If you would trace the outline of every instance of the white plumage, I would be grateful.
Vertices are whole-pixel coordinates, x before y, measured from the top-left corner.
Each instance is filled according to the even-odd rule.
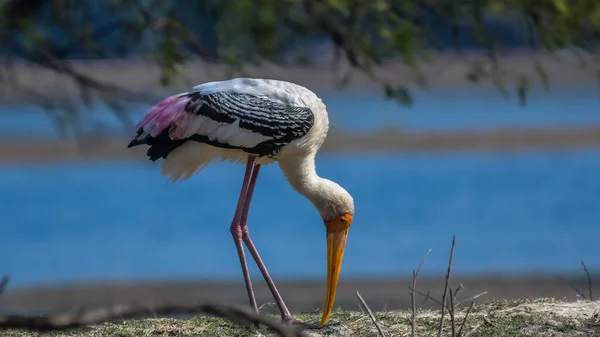
[[[150,145],[147,154],[151,161],[164,158],[162,171],[172,182],[187,179],[213,161],[222,160],[246,164],[246,172],[235,216],[231,228],[241,261],[251,304],[256,308],[251,282],[247,278],[247,269],[241,241],[245,242],[260,268],[281,310],[283,319],[290,321],[291,317],[250,239],[247,231],[246,220],[250,201],[260,166],[277,162],[291,186],[310,201],[320,213],[327,230],[328,256],[328,278],[327,299],[321,324],[326,322],[332,309],[346,238],[354,213],[354,201],[350,194],[335,182],[318,176],[315,165],[315,157],[327,135],[329,124],[326,107],[318,96],[305,87],[285,81],[266,79],[237,78],[230,80],[206,83],[195,86],[191,91],[168,97],[153,107],[138,125],[137,134],[128,147],[144,144]]]
[[[253,148],[262,143],[274,138],[251,129],[240,127],[240,117],[232,122],[224,122],[196,112],[206,103],[197,104],[194,111],[185,111],[185,105],[188,101],[184,99],[167,106],[161,110],[155,107],[138,126],[142,132],[135,138],[134,144],[142,143],[148,136],[156,137],[168,127],[172,127],[169,133],[172,140],[185,139],[195,135],[206,136],[209,140],[234,147],[230,148],[217,147],[199,142],[186,142],[167,154],[162,170],[162,174],[170,177],[171,182],[187,179],[210,163],[217,160],[245,163],[248,155],[245,149]],[[270,164],[287,155],[298,155],[318,151],[326,137],[328,129],[328,118],[326,108],[321,99],[304,87],[285,81],[263,79],[238,78],[230,80],[204,83],[194,87],[192,91],[172,96],[157,105],[158,108],[166,101],[185,98],[192,93],[202,96],[218,94],[249,95],[262,98],[262,100],[278,107],[293,107],[306,108],[311,112],[313,121],[306,133],[288,143],[284,143],[277,153],[266,155],[258,154],[256,161],[262,165]],[[294,114],[276,114],[261,106],[239,103],[238,108],[247,110],[249,105],[254,110],[248,116],[262,119],[272,130],[276,130],[284,117],[293,122]]]

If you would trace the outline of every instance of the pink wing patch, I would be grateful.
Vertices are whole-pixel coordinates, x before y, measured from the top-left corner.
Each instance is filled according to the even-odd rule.
[[[185,108],[190,99],[184,94],[170,96],[151,108],[150,110],[138,124],[137,128],[143,130],[152,137],[156,137],[167,128],[171,127],[169,134],[172,139],[183,138],[186,132],[186,128],[194,116],[185,110]]]

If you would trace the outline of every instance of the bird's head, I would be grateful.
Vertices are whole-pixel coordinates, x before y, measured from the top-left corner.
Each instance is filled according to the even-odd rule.
[[[325,201],[321,203],[319,208],[326,230],[327,254],[327,284],[326,299],[320,324],[321,327],[325,325],[329,319],[333,308],[344,253],[349,230],[352,224],[354,212],[354,201],[350,194],[340,186],[332,182],[327,182],[331,186],[326,194]]]
[[[327,284],[326,299],[320,326],[324,326],[328,321],[332,311],[336,295],[337,288],[347,237],[353,218],[353,214],[348,213],[344,213],[335,216],[332,218],[324,220],[327,238]]]

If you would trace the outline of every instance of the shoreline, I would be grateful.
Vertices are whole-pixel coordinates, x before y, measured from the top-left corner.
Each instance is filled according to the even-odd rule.
[[[158,97],[177,91],[187,90],[198,83],[222,80],[232,77],[223,65],[207,63],[201,60],[193,59],[181,66],[181,76],[170,86],[164,87],[159,83],[160,73],[159,67],[140,58],[88,60],[69,60],[75,72],[92,77],[106,85],[114,85],[126,90],[135,92],[138,100],[153,104]],[[514,91],[518,78],[522,75],[529,76],[532,89],[544,87],[536,70],[534,60],[545,69],[551,90],[567,90],[571,87],[597,85],[598,80],[595,75],[599,68],[593,55],[583,53],[579,55],[564,51],[553,54],[521,50],[502,53],[498,59],[506,86],[510,91]],[[29,91],[17,90],[4,82],[0,82],[0,104],[16,104],[32,98],[31,93],[36,93],[34,99],[47,104],[52,100],[61,101],[67,99],[79,98],[81,93],[77,85],[68,77],[48,69],[21,61],[14,60],[12,67],[19,85]],[[488,79],[473,85],[465,76],[471,69],[473,61],[488,63],[486,54],[482,52],[467,52],[462,54],[452,53],[434,53],[433,61],[421,63],[422,73],[427,80],[428,90],[438,90],[462,88],[499,91]],[[243,75],[239,74],[233,77],[243,76],[280,79],[294,82],[314,90],[338,90],[336,83],[344,74],[335,70],[347,71],[349,65],[343,62],[334,67],[334,58],[326,55],[322,57],[315,56],[314,65],[302,67],[295,65],[288,66],[265,63],[260,67],[248,67]],[[378,78],[407,86],[412,89],[419,88],[418,76],[411,68],[398,61],[390,61],[373,70]],[[370,77],[360,72],[354,72],[351,81],[344,91],[361,90],[376,90],[383,93],[381,85]],[[0,69],[6,68],[5,62],[0,58]]]
[[[0,312],[14,312],[38,314],[48,314],[78,310],[82,307],[89,309],[125,303],[144,301],[211,301],[247,305],[247,294],[243,281],[230,281],[176,280],[156,281],[146,281],[81,283],[68,285],[36,286],[12,290],[10,283],[0,302]],[[453,275],[451,283],[454,287],[460,284],[464,285],[460,298],[469,298],[485,291],[489,292],[479,298],[478,302],[527,298],[552,297],[573,300],[578,298],[574,288],[580,289],[587,297],[588,291],[588,279],[580,274],[504,276],[500,275],[475,275],[469,276]],[[404,309],[410,308],[412,304],[408,290],[412,283],[412,278],[395,278],[363,279],[341,279],[335,305],[347,310],[357,310],[356,291],[359,291],[373,311]],[[277,282],[278,288],[292,312],[308,312],[321,307],[325,290],[325,279],[295,281],[283,280]],[[444,276],[435,276],[419,277],[416,289],[426,294],[429,290],[432,297],[439,299],[444,287]],[[274,302],[268,289],[261,277],[253,277],[257,301],[259,305]],[[434,302],[423,302],[424,297],[420,295],[417,302],[419,307],[426,308],[435,306]],[[600,284],[593,283],[593,293],[600,293]]]
[[[462,151],[474,151],[497,152],[534,150],[539,149],[567,150],[571,149],[600,148],[600,125],[598,126],[565,127],[509,128],[500,128],[491,130],[419,132],[399,131],[384,131],[361,134],[332,130],[323,145],[321,153],[357,153],[366,154],[431,152],[444,153]],[[8,137],[0,138],[0,163],[29,163],[64,162],[79,162],[87,160],[145,160],[145,147],[127,148],[128,139],[91,136],[78,141],[53,138],[20,138]]]

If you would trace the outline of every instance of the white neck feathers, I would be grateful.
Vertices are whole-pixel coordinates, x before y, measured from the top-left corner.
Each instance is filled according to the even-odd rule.
[[[315,154],[312,153],[307,156],[294,156],[278,159],[279,165],[288,181],[295,191],[305,196],[317,209],[324,220],[330,219],[334,217],[345,213],[354,214],[354,203],[353,199],[347,191],[335,182],[318,176],[315,165]]]

